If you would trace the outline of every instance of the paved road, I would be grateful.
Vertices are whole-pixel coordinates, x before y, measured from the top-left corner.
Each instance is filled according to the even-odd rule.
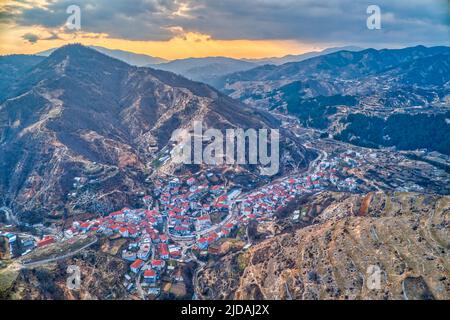
[[[6,217],[6,220],[9,224],[9,222],[13,222],[16,223],[17,221],[17,220],[13,213],[11,209],[5,206],[4,207],[0,207],[0,212],[4,212]]]
[[[135,285],[139,295],[141,298],[141,300],[145,300],[145,296],[144,289],[142,289],[141,280],[142,275],[142,271],[139,271],[137,278],[136,276],[136,281]],[[147,268],[154,258],[155,260],[155,246],[151,246],[152,250],[152,255],[150,259],[145,262],[141,269],[142,270]]]
[[[203,271],[206,265],[206,263],[199,260],[197,258],[192,252],[191,255],[192,260],[193,260],[199,264],[199,266],[195,271],[193,277],[193,285],[195,296],[196,296],[198,300],[203,300],[203,295],[200,293],[198,283],[198,277],[201,271],[202,272]]]
[[[65,259],[74,255],[91,246],[96,243],[97,243],[98,239],[96,237],[96,239],[82,247],[76,250],[66,254],[56,257],[45,259],[39,261],[31,262],[22,262],[23,267],[35,267],[46,264],[50,263],[63,259]]]

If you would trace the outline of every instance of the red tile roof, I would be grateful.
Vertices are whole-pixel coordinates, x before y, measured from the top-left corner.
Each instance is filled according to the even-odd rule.
[[[169,254],[168,249],[166,244],[160,244],[159,249],[161,255],[167,255]]]
[[[155,271],[150,269],[148,271],[147,269],[144,273],[144,277],[155,277],[156,275]]]
[[[155,266],[155,267],[157,266],[161,266],[165,263],[164,262],[163,260],[152,260],[151,263],[152,267]]]
[[[40,247],[45,246],[47,245],[55,242],[54,238],[49,236],[47,236],[43,239],[39,241],[38,240],[37,246]]]
[[[139,269],[144,263],[142,260],[138,259],[136,260],[132,263],[130,267],[135,269]]]

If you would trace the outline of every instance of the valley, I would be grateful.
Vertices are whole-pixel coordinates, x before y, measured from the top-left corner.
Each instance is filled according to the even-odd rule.
[[[0,298],[8,299],[289,299],[449,299],[449,251],[450,177],[448,151],[448,73],[436,74],[433,67],[444,69],[448,66],[448,47],[417,47],[400,50],[340,51],[298,62],[260,67],[227,75],[223,93],[207,85],[191,81],[170,72],[132,66],[77,44],[61,48],[20,72],[8,88],[10,98],[3,97],[0,106],[0,143],[2,147],[0,183]],[[171,133],[179,128],[191,132],[193,121],[201,121],[206,128],[275,128],[280,130],[280,172],[272,177],[260,175],[258,165],[181,165],[173,162]],[[80,289],[70,290],[66,285],[68,266],[76,266],[81,273]],[[414,71],[435,56],[441,57],[426,73]],[[371,288],[372,270],[378,270],[378,288]],[[404,100],[401,93],[415,94]]]
[[[367,49],[356,52],[342,51],[297,62],[288,63],[280,66],[268,65],[224,76],[219,86],[223,92],[250,105],[272,110],[276,110],[296,116],[304,127],[319,129],[333,138],[364,147],[377,148],[396,148],[400,150],[412,150],[421,149],[425,152],[438,151],[448,160],[450,148],[448,118],[449,95],[448,78],[450,59],[448,47],[432,47],[417,46],[398,50],[381,50]]]

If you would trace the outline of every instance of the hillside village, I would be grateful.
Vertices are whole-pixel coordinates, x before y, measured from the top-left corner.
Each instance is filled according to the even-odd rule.
[[[367,173],[374,164],[382,162],[386,155],[380,151],[364,153],[357,149],[328,148],[325,142],[321,147],[323,151],[320,156],[307,172],[277,179],[268,184],[248,192],[241,185],[225,183],[216,172],[208,170],[199,175],[157,177],[152,179],[152,187],[147,194],[141,196],[141,208],[126,208],[89,219],[74,220],[68,228],[60,229],[50,226],[36,225],[34,235],[23,234],[3,228],[0,234],[0,239],[5,239],[10,257],[20,257],[23,263],[33,265],[40,263],[39,259],[27,257],[32,252],[38,252],[54,245],[63,244],[84,237],[94,237],[114,242],[121,240],[119,249],[115,255],[129,264],[128,272],[122,275],[122,284],[129,294],[144,299],[154,299],[162,296],[168,282],[177,286],[180,298],[187,294],[186,288],[193,280],[182,270],[187,264],[203,266],[209,260],[221,254],[221,246],[224,242],[235,239],[242,240],[244,251],[253,245],[248,236],[247,226],[253,221],[262,224],[276,220],[276,214],[299,196],[324,190],[332,190],[350,192],[366,192],[377,188],[362,173]],[[293,222],[301,222],[305,213],[296,210],[291,218]],[[74,177],[74,186],[83,182],[84,177]],[[53,257],[44,262],[55,261],[59,257]],[[411,183],[411,190],[420,187]],[[409,184],[401,183],[402,190]]]
[[[151,193],[142,197],[142,208],[137,209],[125,208],[94,219],[74,221],[70,227],[63,230],[57,230],[41,237],[30,237],[25,244],[27,249],[18,255],[14,246],[16,239],[14,232],[1,233],[0,237],[6,237],[10,244],[10,251],[13,256],[21,255],[27,262],[26,257],[30,252],[83,235],[93,235],[114,240],[125,238],[126,242],[119,254],[121,258],[129,263],[129,272],[123,276],[123,284],[130,293],[140,292],[145,297],[157,297],[161,291],[161,278],[168,278],[175,282],[184,282],[179,266],[184,263],[206,259],[218,253],[218,244],[225,239],[235,238],[238,231],[247,226],[250,221],[264,222],[274,219],[274,214],[295,197],[303,193],[321,190],[330,185],[348,190],[355,190],[357,185],[355,179],[344,173],[350,168],[358,165],[358,161],[352,158],[355,154],[347,154],[342,161],[322,161],[311,174],[295,176],[290,178],[284,178],[249,193],[243,193],[239,186],[226,186],[220,179],[213,183],[206,179],[200,179],[192,176],[188,177],[156,178],[153,182],[154,187]],[[78,183],[84,179],[75,177],[73,183]],[[41,225],[41,232],[50,230]],[[205,176],[209,177],[214,174],[208,171]]]

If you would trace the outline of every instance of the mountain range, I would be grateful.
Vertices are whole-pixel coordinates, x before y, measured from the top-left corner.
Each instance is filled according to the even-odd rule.
[[[281,65],[286,63],[295,62],[300,62],[307,59],[328,54],[340,51],[361,51],[365,48],[354,46],[343,46],[341,47],[333,47],[318,51],[307,52],[303,54],[295,55],[288,55],[281,57],[277,57],[257,59],[242,59],[245,61],[251,62],[255,64],[262,65]]]
[[[450,47],[427,48],[423,46],[394,50],[341,51],[279,66],[267,65],[223,77],[222,91],[232,98],[205,84],[194,82],[170,72],[144,67],[132,66],[93,49],[79,45],[69,45],[56,50],[49,56],[15,55],[0,57],[0,123],[1,165],[0,186],[2,194],[8,196],[3,202],[16,204],[18,212],[40,211],[61,213],[73,189],[73,178],[81,176],[91,177],[91,188],[113,207],[132,203],[131,195],[142,189],[142,184],[167,149],[171,133],[176,129],[186,127],[195,119],[202,119],[206,126],[219,128],[232,127],[249,128],[278,127],[279,122],[260,108],[265,106],[298,117],[303,125],[318,128],[337,139],[368,147],[391,146],[407,150],[424,148],[450,154],[450,141],[448,101],[449,95]],[[295,158],[300,167],[306,167],[310,157],[307,151],[297,146]],[[213,58],[196,62],[200,70],[204,61],[219,64],[222,58]],[[259,109],[251,108],[233,99],[238,99]],[[184,65],[181,61],[171,66]]]
[[[145,66],[157,69],[173,72],[189,79],[215,85],[218,79],[228,74],[251,69],[259,66],[268,64],[279,65],[290,62],[298,62],[310,58],[343,50],[354,51],[364,50],[359,47],[352,46],[328,48],[322,51],[316,51],[298,55],[289,55],[282,57],[278,57],[259,59],[236,59],[225,57],[212,57],[179,59],[170,61],[165,59],[153,57],[148,55],[132,53],[127,51],[110,49],[98,46],[89,46],[89,47],[109,56],[123,61],[131,65],[138,66]],[[48,56],[58,48],[48,50],[37,53],[38,56]]]
[[[214,85],[216,79],[220,78],[228,74],[240,71],[249,70],[258,66],[257,64],[250,62],[224,57],[208,57],[204,58],[192,58],[175,60],[170,62],[158,64],[147,65],[153,68],[172,72],[193,80]]]
[[[151,64],[154,65],[161,63],[169,62],[165,59],[155,57],[143,54],[139,54],[127,51],[115,49],[110,49],[99,46],[88,46],[93,49],[99,52],[109,56],[123,61],[131,65],[136,66],[143,66]],[[59,48],[54,48],[49,50],[48,50],[37,53],[38,56],[43,56],[47,57],[56,50]]]
[[[243,72],[257,67],[261,65],[279,65],[291,62],[299,62],[314,57],[324,55],[342,50],[355,51],[363,50],[362,48],[351,46],[341,47],[329,48],[322,51],[305,53],[300,55],[288,55],[280,58],[250,59],[235,59],[224,57],[189,58],[176,60],[165,63],[149,65],[149,67],[174,72],[192,80],[207,83],[213,86],[220,86],[220,79],[225,76],[237,72]]]
[[[68,45],[59,49],[30,68],[25,66],[6,90],[7,95],[0,104],[0,143],[2,151],[0,155],[0,192],[7,198],[2,200],[17,212],[24,214],[23,220],[39,221],[39,218],[62,214],[74,201],[72,194],[77,191],[96,200],[95,205],[84,210],[97,211],[106,210],[103,206],[118,208],[133,204],[133,197],[145,190],[144,185],[147,176],[156,169],[157,157],[168,148],[172,132],[177,129],[190,127],[194,120],[203,122],[204,128],[276,128],[279,122],[265,112],[254,110],[206,85],[188,80],[169,72],[147,68],[134,67],[90,48],[79,45]],[[301,147],[294,147],[299,156],[297,161],[303,168],[307,166],[307,152]],[[28,61],[29,56],[6,57],[10,69],[14,61]],[[80,191],[73,186],[75,178],[86,180]],[[76,199],[84,199],[79,193]]]
[[[303,125],[327,131],[327,134],[339,139],[368,147],[388,146],[406,150],[426,148],[450,155],[450,130],[448,122],[449,112],[447,107],[450,99],[450,46],[431,47],[417,46],[403,49],[387,49],[381,50],[369,49],[357,52],[341,51],[297,62],[284,64],[280,66],[268,65],[228,75],[222,78],[217,85],[225,93],[248,104],[289,113],[298,117]],[[444,137],[440,140],[435,140],[436,136]]]
[[[224,79],[227,85],[231,86],[236,82],[269,81],[291,82],[301,80],[305,78],[310,79],[342,79],[346,80],[367,78],[375,75],[379,76],[383,73],[390,72],[395,68],[403,66],[403,72],[408,64],[414,62],[416,70],[419,62],[425,62],[420,59],[429,59],[443,54],[445,59],[450,52],[450,47],[441,46],[428,48],[423,46],[418,46],[401,49],[385,49],[381,50],[369,49],[355,52],[344,50],[333,53],[311,58],[298,62],[287,63],[280,66],[272,65],[261,66],[248,71],[239,72],[228,76]],[[430,73],[434,70],[424,70],[424,72]],[[446,72],[440,72],[444,77]]]
[[[78,235],[65,241],[58,241],[74,220],[112,221],[103,216],[125,207],[139,208],[156,193],[158,182],[174,177],[203,176],[208,186],[217,185],[213,178],[222,177],[228,197],[238,189],[243,191],[228,213],[232,220],[213,217],[220,228],[234,220],[238,225],[221,240],[209,245],[206,257],[193,246],[188,250],[162,224],[157,228],[170,236],[170,243],[182,246],[182,275],[187,293],[201,299],[448,299],[448,216],[450,201],[445,188],[448,176],[418,156],[419,161],[409,161],[412,152],[402,154],[385,149],[380,152],[341,144],[338,140],[370,148],[388,147],[406,150],[422,148],[450,155],[450,47],[419,47],[394,50],[338,51],[296,62],[255,67],[255,63],[224,58],[192,59],[160,64],[167,71],[135,66],[91,48],[75,44],[56,49],[47,56],[13,55],[0,57],[0,207],[9,209],[0,220],[22,231],[39,222],[39,233],[59,229],[56,243],[35,250],[39,265],[18,267],[16,261],[2,263],[0,296],[41,299],[108,298],[125,299],[131,297],[122,275],[129,274],[130,263],[122,259],[122,250],[129,244],[114,237],[101,236],[92,228],[93,245],[71,255],[66,248]],[[178,129],[192,130],[193,121],[201,121],[204,128],[278,128],[281,134],[280,175],[287,179],[261,177],[256,166],[229,166],[179,165],[171,161],[171,134]],[[89,277],[76,297],[70,290],[62,290],[67,280],[67,267],[76,265]],[[380,289],[369,288],[371,271],[380,270]],[[178,201],[162,210],[159,196],[154,209],[174,216]],[[427,174],[437,182],[430,190],[421,187],[422,177]],[[114,221],[114,225],[139,221],[134,213]],[[253,219],[254,208],[264,212],[273,209],[271,216]],[[9,251],[9,238],[2,237],[0,254]],[[242,207],[245,197],[262,201]],[[186,77],[214,83],[219,89]],[[305,178],[296,188],[296,176]],[[241,223],[241,217],[252,218],[247,224]],[[50,252],[57,262],[47,263]],[[250,69],[227,74],[244,66]],[[444,168],[446,163],[428,160]],[[411,187],[424,193],[409,192]],[[140,283],[140,275],[131,281]]]

